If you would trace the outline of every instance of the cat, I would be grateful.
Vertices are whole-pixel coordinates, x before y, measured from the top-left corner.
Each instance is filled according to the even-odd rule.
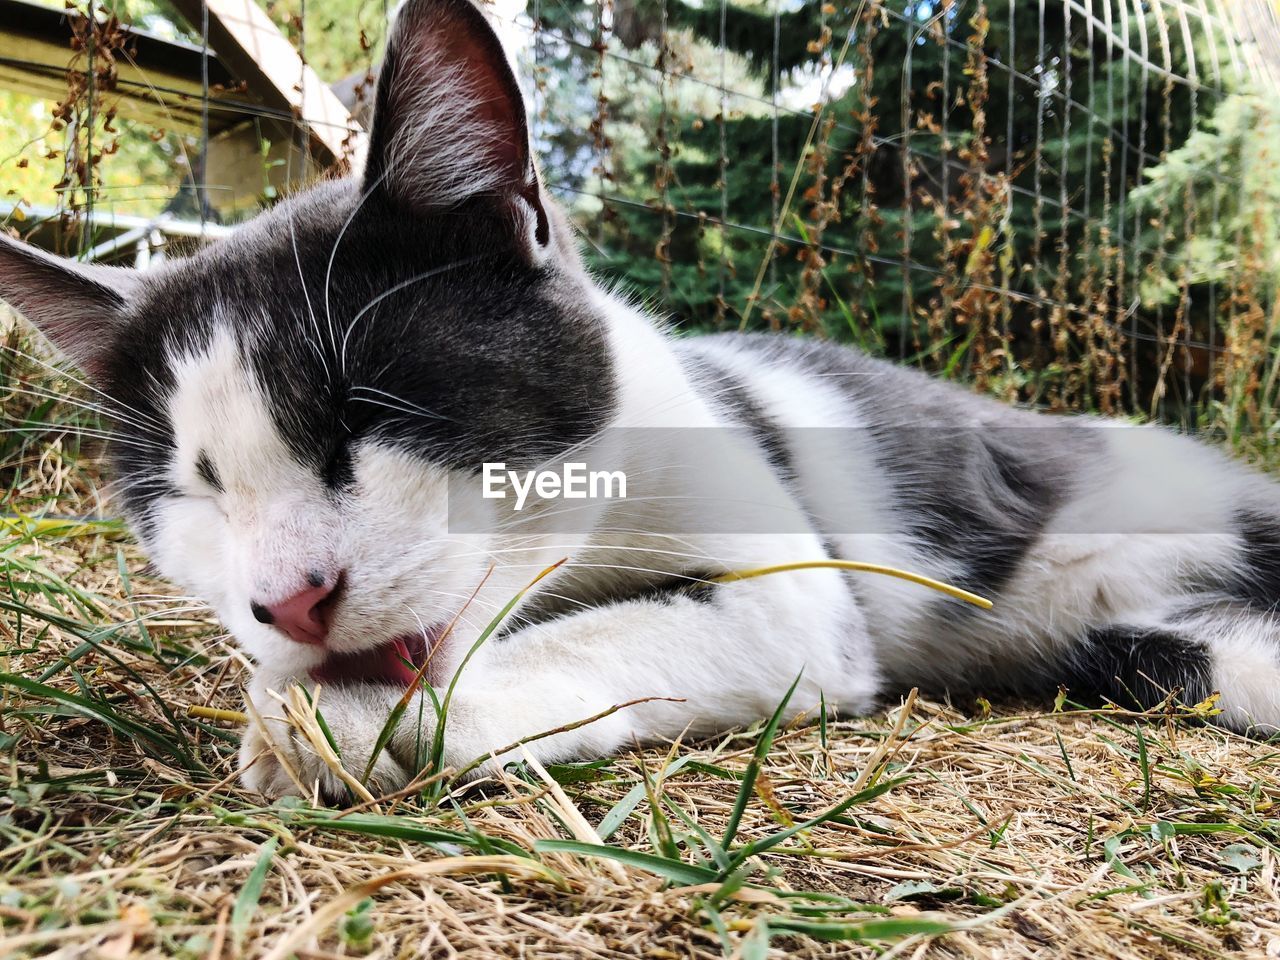
[[[595,758],[637,743],[720,731],[768,717],[797,677],[787,717],[826,705],[856,715],[915,685],[930,690],[1094,693],[1140,707],[1219,696],[1217,724],[1267,734],[1280,726],[1280,495],[1271,481],[1172,431],[1029,413],[825,341],[763,334],[680,337],[586,273],[568,222],[540,184],[518,82],[485,15],[467,0],[408,0],[394,23],[379,83],[363,173],[313,185],[196,253],[143,272],[62,260],[6,237],[0,243],[0,293],[78,367],[114,416],[111,467],[131,529],[162,574],[207,601],[257,667],[245,693],[255,708],[240,751],[244,784],[271,797],[314,790],[337,801],[346,790],[321,759],[284,725],[271,691],[321,684],[320,704],[347,770],[361,777],[391,709],[408,693],[410,706],[371,768],[377,789],[397,790],[417,774],[437,716],[426,691],[408,692],[420,673],[438,697],[456,679],[443,739],[446,764],[486,772],[527,748],[542,761]],[[607,467],[631,481],[628,496],[575,501],[476,496],[484,465],[520,470],[572,461]],[[820,567],[720,583],[736,570],[841,557],[906,568],[992,597],[989,611],[900,580]],[[507,619],[478,647],[486,625],[526,587]]]

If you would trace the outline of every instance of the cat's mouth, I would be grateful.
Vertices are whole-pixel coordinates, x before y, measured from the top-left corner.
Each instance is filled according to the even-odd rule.
[[[443,624],[414,633],[400,635],[376,647],[353,653],[331,653],[324,662],[310,671],[311,677],[318,682],[335,684],[354,683],[382,683],[404,687],[414,684],[435,648],[447,625]],[[427,683],[432,682],[431,669],[429,665],[424,675]]]

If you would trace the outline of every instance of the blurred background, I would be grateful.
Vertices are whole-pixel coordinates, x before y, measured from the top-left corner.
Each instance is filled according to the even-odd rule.
[[[503,0],[490,6],[523,80],[547,186],[575,214],[591,266],[675,320],[681,332],[766,328],[845,341],[1030,405],[1164,420],[1215,434],[1248,455],[1269,461],[1277,420],[1280,249],[1280,23],[1272,0],[938,0],[826,3],[779,0]],[[143,266],[217,237],[315,177],[338,175],[358,161],[390,9],[376,0],[102,0],[64,3],[0,0],[0,216],[9,230],[66,255]]]

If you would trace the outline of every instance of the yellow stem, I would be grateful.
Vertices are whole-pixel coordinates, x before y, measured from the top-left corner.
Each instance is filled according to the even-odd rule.
[[[946,594],[983,609],[990,609],[994,606],[991,600],[947,583],[922,575],[883,565],[856,561],[838,560],[822,560],[790,563],[732,572],[713,578],[710,582],[729,583],[777,573],[822,568],[849,570],[890,576],[912,582]]]
[[[190,718],[194,718],[243,724],[248,722],[247,714],[240,712],[198,705],[188,705],[186,714]]]

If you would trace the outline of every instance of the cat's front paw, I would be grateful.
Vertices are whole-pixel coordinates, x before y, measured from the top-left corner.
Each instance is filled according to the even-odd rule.
[[[242,784],[272,799],[287,796],[317,797],[328,804],[346,805],[389,794],[406,786],[414,775],[385,748],[380,750],[370,770],[369,760],[395,700],[374,684],[326,687],[317,698],[290,679],[274,683],[256,677],[248,692],[250,721],[242,737],[239,760]]]

